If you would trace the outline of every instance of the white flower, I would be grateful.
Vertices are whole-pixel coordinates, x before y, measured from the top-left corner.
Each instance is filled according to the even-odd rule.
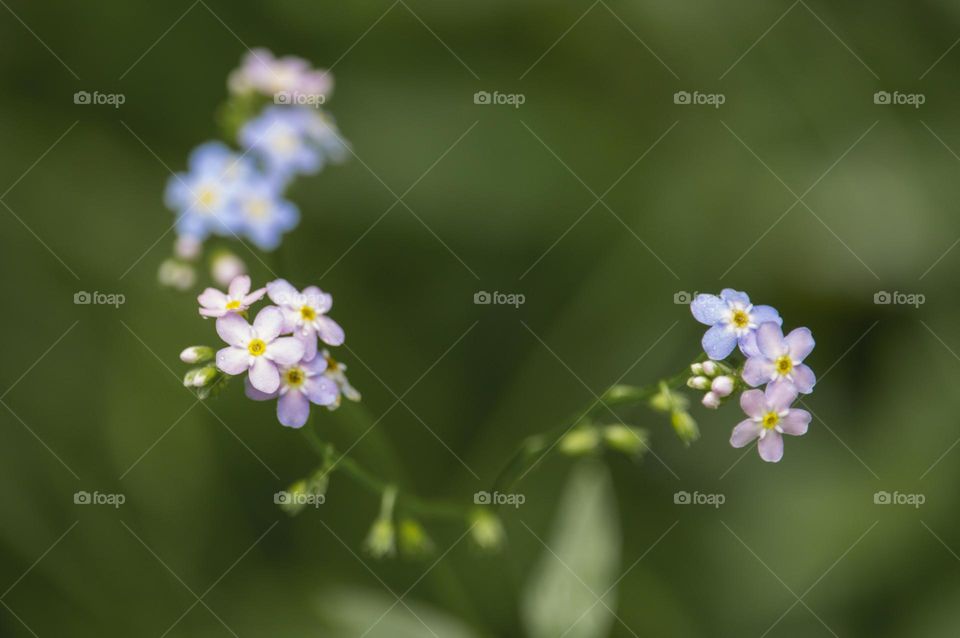
[[[324,314],[332,308],[332,296],[313,286],[305,288],[301,294],[287,280],[279,279],[267,284],[267,292],[271,300],[278,305],[283,312],[286,331],[291,332],[304,343],[306,360],[312,359],[317,351],[317,336],[328,345],[335,346],[342,345],[345,337],[343,329],[333,320]]]
[[[198,301],[201,306],[199,313],[206,317],[222,317],[228,314],[242,312],[246,310],[254,303],[263,297],[266,292],[266,287],[250,292],[251,284],[250,276],[242,275],[231,280],[227,294],[213,288],[208,288],[198,296]]]

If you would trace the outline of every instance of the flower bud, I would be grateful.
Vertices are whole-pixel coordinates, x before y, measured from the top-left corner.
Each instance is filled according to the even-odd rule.
[[[176,259],[171,258],[164,261],[160,266],[158,272],[158,280],[161,285],[173,288],[179,290],[187,290],[192,287],[196,279],[196,274],[193,267]]]
[[[191,369],[184,375],[184,383],[185,387],[202,388],[208,385],[217,377],[218,373],[217,368],[212,365]]]
[[[702,366],[704,374],[709,377],[712,377],[716,375],[718,371],[718,366],[716,362],[711,360],[703,362]]]
[[[680,410],[676,410],[671,413],[671,424],[679,438],[686,444],[693,442],[699,438],[699,431],[696,423],[688,412]]]
[[[379,559],[387,556],[391,556],[395,554],[395,529],[392,519],[382,517],[375,520],[370,530],[365,542],[365,547],[372,556]]]
[[[212,348],[205,346],[192,346],[183,350],[180,354],[180,360],[188,364],[196,364],[205,362],[213,359],[215,353]]]
[[[696,376],[688,379],[687,386],[694,389],[703,390],[707,389],[710,385],[710,381],[707,377],[703,376]]]
[[[435,546],[420,523],[413,519],[405,519],[400,521],[398,528],[398,537],[400,550],[403,555],[410,557],[421,557],[433,553]]]
[[[700,363],[693,363],[690,367],[692,374],[697,375],[703,375],[703,365]]]
[[[620,452],[630,456],[637,456],[643,453],[647,448],[647,436],[645,431],[641,429],[629,427],[621,424],[607,426],[603,428],[603,438],[606,444],[609,448]]]
[[[182,235],[177,237],[174,246],[174,254],[181,259],[189,261],[195,260],[200,253],[203,242],[189,235]]]
[[[718,397],[726,397],[730,395],[734,388],[734,380],[731,376],[723,375],[724,376],[719,376],[714,379],[711,385],[711,391]]]
[[[498,551],[503,545],[505,538],[505,532],[499,518],[489,510],[478,508],[471,513],[471,525],[470,532],[472,540],[480,549],[491,552]]]
[[[215,255],[211,261],[211,277],[221,286],[226,287],[238,276],[246,274],[247,270],[244,262],[234,254],[228,251],[220,251]]]
[[[561,452],[570,456],[580,456],[591,452],[595,450],[599,442],[599,437],[597,431],[592,427],[578,427],[565,434],[560,441],[559,448]]]
[[[703,406],[709,409],[717,409],[720,405],[720,398],[717,394],[712,391],[710,391],[703,396],[702,401]]]

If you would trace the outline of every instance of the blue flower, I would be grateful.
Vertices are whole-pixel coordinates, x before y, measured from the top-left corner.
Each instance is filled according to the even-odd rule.
[[[331,120],[316,110],[308,107],[273,106],[266,109],[261,115],[245,124],[239,134],[240,144],[261,160],[267,173],[274,178],[285,180],[296,174],[312,174],[318,172],[327,160],[336,161],[343,159],[345,148]]]
[[[738,344],[749,357],[755,347],[755,333],[759,325],[766,322],[773,322],[779,326],[783,323],[778,312],[770,306],[752,305],[747,294],[731,289],[722,289],[720,296],[705,294],[698,295],[691,304],[691,311],[696,320],[711,327],[706,331],[702,340],[702,345],[707,355],[714,360],[726,359]]]
[[[176,227],[178,235],[191,237],[201,241],[211,234],[230,235],[236,232],[241,224],[235,198],[236,191],[253,172],[253,166],[250,160],[237,155],[225,145],[218,142],[209,142],[198,147],[191,153],[188,163],[188,172],[175,174],[169,181],[165,193],[165,204],[177,214]]]
[[[298,208],[292,203],[282,197],[281,186],[273,180],[260,176],[249,179],[236,192],[237,206],[241,219],[241,229],[243,234],[262,250],[271,251],[278,247],[284,233],[290,231],[297,225],[300,216]]]

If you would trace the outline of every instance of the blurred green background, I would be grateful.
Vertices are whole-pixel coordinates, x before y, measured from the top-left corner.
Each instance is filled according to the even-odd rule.
[[[28,636],[557,636],[613,584],[610,594],[565,636],[941,636],[955,633],[960,614],[958,402],[950,381],[960,373],[957,273],[960,124],[957,120],[960,6],[947,0],[895,3],[564,2],[167,2],[40,3],[4,0],[0,9],[0,263],[4,269],[0,562],[0,635]],[[638,466],[618,457],[578,463],[552,456],[520,486],[527,504],[503,512],[508,546],[492,558],[470,548],[458,523],[429,526],[439,552],[431,559],[376,561],[362,553],[362,540],[378,508],[376,498],[335,474],[325,506],[290,519],[273,505],[272,494],[310,471],[317,462],[299,434],[277,425],[271,405],[248,402],[237,383],[203,409],[179,383],[181,347],[214,340],[212,324],[198,320],[194,296],[159,288],[156,268],[170,253],[172,215],[160,201],[170,170],[183,170],[189,149],[218,134],[213,114],[226,96],[225,79],[251,45],[333,67],[337,88],[328,105],[359,158],[297,182],[291,194],[305,217],[267,264],[300,285],[317,283],[336,297],[332,316],[347,329],[351,377],[365,401],[320,418],[321,433],[346,448],[386,412],[351,454],[408,489],[469,504],[526,435],[552,428],[615,381],[646,383],[674,373],[698,353],[702,329],[674,295],[732,286],[780,309],[788,327],[809,325],[819,342],[810,360],[821,381],[805,404],[817,415],[806,437],[787,440],[784,461],[773,466],[726,443],[740,410],[696,411],[703,439],[686,450],[661,416],[642,410],[623,413],[626,422],[650,429],[655,454]],[[76,490],[125,494],[121,508],[73,505]],[[124,93],[121,108],[73,104],[78,90]],[[123,307],[73,305],[79,290],[124,294]],[[521,308],[472,303],[479,290],[523,293]],[[726,496],[721,508],[673,504],[677,490]],[[873,504],[879,490],[925,495],[922,507]],[[923,306],[876,305],[878,290],[924,294]],[[521,107],[474,104],[476,91],[524,94]],[[677,91],[725,95],[722,107],[675,104]],[[874,103],[876,91],[924,95],[922,107]],[[256,257],[235,246],[261,283],[269,275]]]

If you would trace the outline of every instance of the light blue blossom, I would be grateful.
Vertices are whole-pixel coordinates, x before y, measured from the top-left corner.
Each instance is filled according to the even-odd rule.
[[[721,360],[729,356],[737,345],[749,356],[752,351],[750,347],[752,336],[761,323],[772,322],[778,325],[782,324],[782,319],[774,308],[762,305],[754,306],[746,293],[727,288],[722,290],[719,296],[707,294],[699,294],[691,304],[691,311],[696,320],[711,327],[706,331],[702,340],[702,346],[709,357],[714,360]]]
[[[165,204],[177,214],[176,229],[178,235],[187,236],[202,241],[211,234],[232,235],[238,230],[241,221],[235,198],[237,190],[254,171],[251,161],[234,153],[225,145],[218,142],[209,142],[198,147],[191,153],[188,163],[188,172],[175,174],[168,183],[165,195]]]
[[[262,250],[271,251],[278,247],[284,233],[290,231],[298,224],[300,216],[298,208],[291,202],[283,198],[280,187],[275,181],[262,177],[248,179],[237,191],[237,206],[241,220],[242,233]]]
[[[343,159],[345,148],[331,120],[315,109],[307,107],[272,106],[264,110],[261,115],[245,124],[239,134],[240,144],[259,159],[270,176],[284,181],[296,174],[312,174],[318,172],[327,160],[338,161]]]

